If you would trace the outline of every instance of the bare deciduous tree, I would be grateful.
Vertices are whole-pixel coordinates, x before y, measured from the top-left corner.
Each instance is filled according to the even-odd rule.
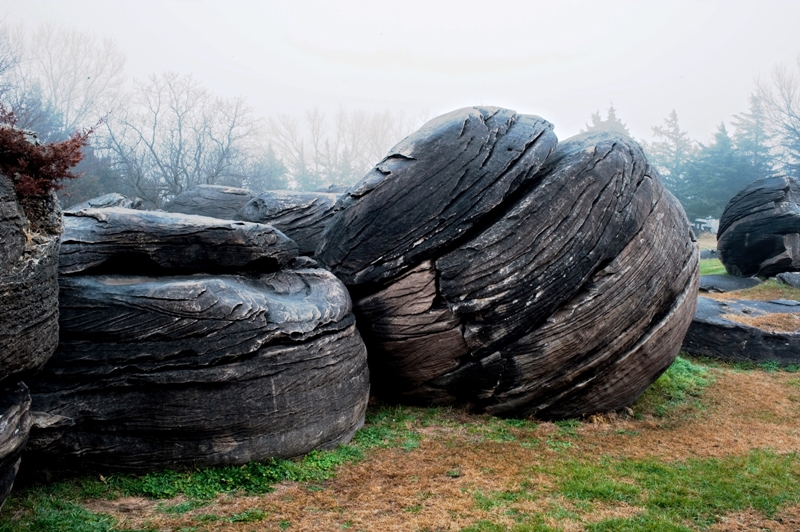
[[[800,57],[797,61],[797,71],[791,71],[784,65],[776,67],[770,80],[766,82],[762,81],[758,83],[757,95],[762,104],[770,126],[771,132],[776,140],[778,157],[783,171],[790,175],[800,178]]]
[[[294,116],[283,114],[269,120],[268,131],[271,142],[278,156],[286,166],[292,186],[304,190],[314,190],[336,183],[349,185],[361,178],[371,167],[383,157],[391,146],[413,130],[419,121],[407,119],[402,113],[383,112],[369,113],[363,110],[348,111],[344,106],[339,108],[331,121],[320,108],[314,107],[305,113],[302,120]]]
[[[106,38],[99,40],[91,34],[73,29],[59,28],[53,25],[44,25],[35,30],[24,46],[25,52],[21,62],[23,89],[33,89],[38,91],[42,101],[58,119],[60,132],[70,132],[83,127],[91,126],[114,109],[124,82],[125,55],[119,51],[113,40]]]
[[[146,81],[135,82],[135,89],[126,106],[126,110],[108,121],[106,147],[112,154],[130,192],[136,194],[155,206],[160,206],[164,200],[198,184],[225,184],[239,186],[255,178],[257,173],[263,170],[263,162],[259,157],[259,125],[252,115],[252,110],[242,97],[227,99],[215,97],[190,75],[168,72],[159,76],[153,75]]]

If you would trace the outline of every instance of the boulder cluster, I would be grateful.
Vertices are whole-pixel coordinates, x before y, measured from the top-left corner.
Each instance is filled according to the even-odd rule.
[[[58,267],[60,296],[54,283],[38,300],[41,320],[21,309],[0,332],[44,324],[35,337],[49,340],[47,346],[22,356],[26,365],[3,374],[10,417],[33,429],[24,456],[38,467],[77,471],[145,471],[162,468],[235,464],[276,456],[290,456],[343,443],[361,426],[370,391],[384,400],[420,404],[461,404],[498,415],[564,418],[618,409],[632,403],[673,361],[696,308],[698,249],[685,215],[633,139],[610,132],[584,133],[559,143],[549,121],[502,108],[478,107],[457,110],[432,120],[398,144],[351,189],[314,192],[272,191],[257,195],[243,189],[205,185],[185,191],[158,212],[137,210],[141,203],[115,194],[97,198],[65,212],[60,254],[57,239],[50,241],[50,279]],[[30,395],[18,376],[39,368],[48,363],[29,381]],[[23,332],[0,336],[7,344]],[[18,461],[17,450],[1,455]],[[55,325],[60,306],[60,335]]]

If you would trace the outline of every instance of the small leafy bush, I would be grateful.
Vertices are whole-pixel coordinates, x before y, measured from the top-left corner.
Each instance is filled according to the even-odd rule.
[[[0,172],[10,178],[20,199],[28,197],[43,196],[62,187],[62,181],[79,177],[70,170],[83,158],[82,148],[87,145],[89,136],[93,133],[94,128],[74,133],[67,141],[42,144],[34,139],[31,134],[15,127],[18,120],[13,112],[0,103]]]

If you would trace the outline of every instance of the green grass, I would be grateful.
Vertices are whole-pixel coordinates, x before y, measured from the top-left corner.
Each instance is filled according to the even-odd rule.
[[[261,462],[252,462],[242,466],[219,467],[177,471],[161,471],[139,476],[131,475],[108,475],[103,479],[86,477],[13,492],[0,514],[0,532],[32,532],[48,531],[103,532],[116,530],[115,520],[110,516],[89,512],[78,503],[84,500],[101,498],[114,499],[123,496],[142,496],[153,499],[170,499],[182,495],[190,500],[174,505],[161,507],[165,513],[181,514],[203,506],[210,500],[223,493],[254,495],[270,492],[275,484],[282,481],[315,483],[331,478],[341,465],[363,459],[367,450],[375,448],[398,447],[409,451],[418,447],[421,435],[413,428],[418,425],[434,423],[442,416],[442,410],[398,407],[384,407],[369,410],[364,428],[358,431],[349,445],[343,445],[332,451],[314,451],[297,460],[272,459]],[[256,519],[254,513],[237,519]],[[19,519],[10,518],[19,513]]]
[[[783,506],[800,504],[800,459],[797,454],[781,455],[758,449],[744,456],[688,460],[679,462],[663,463],[654,459],[636,460],[609,457],[581,460],[569,459],[550,462],[545,466],[532,467],[529,472],[537,475],[546,474],[553,482],[552,488],[529,482],[517,490],[487,493],[477,491],[473,493],[474,507],[485,511],[509,508],[505,513],[523,522],[510,528],[485,520],[466,527],[461,531],[526,530],[553,530],[542,526],[541,514],[528,515],[513,507],[520,501],[548,497],[561,497],[590,510],[593,505],[625,503],[643,510],[632,517],[606,519],[596,523],[583,523],[588,531],[704,530],[717,522],[718,517],[729,513],[753,509],[770,518]],[[580,520],[580,513],[563,511],[561,517]]]
[[[267,460],[242,466],[159,472],[140,476],[112,474],[103,478],[82,478],[14,492],[0,514],[0,532],[47,532],[51,531],[108,532],[119,530],[114,517],[90,512],[80,505],[83,500],[134,495],[165,500],[155,508],[167,515],[192,515],[193,525],[186,530],[210,530],[218,523],[258,523],[270,517],[269,513],[255,508],[224,517],[202,509],[220,494],[255,495],[271,491],[276,482],[287,480],[306,483],[308,489],[321,489],[319,483],[334,476],[341,466],[366,458],[371,449],[392,448],[412,452],[422,442],[422,427],[454,427],[467,436],[469,444],[509,445],[535,449],[530,452],[557,451],[543,464],[523,471],[508,489],[496,491],[473,490],[471,494],[475,508],[512,517],[515,523],[510,528],[489,520],[478,521],[462,530],[475,532],[500,530],[527,531],[551,531],[553,521],[581,520],[581,513],[602,505],[626,504],[643,510],[638,515],[583,524],[589,531],[646,530],[703,530],[727,513],[752,508],[770,517],[782,507],[800,503],[800,460],[795,454],[781,455],[760,449],[745,456],[664,463],[656,459],[640,460],[573,452],[582,444],[581,420],[560,420],[541,442],[535,421],[472,415],[467,422],[447,408],[370,407],[365,424],[350,443],[331,451],[315,451],[298,460]],[[675,417],[699,407],[703,391],[720,371],[786,371],[773,366],[742,367],[680,356],[632,407],[636,416]],[[545,498],[556,503],[541,514],[522,511],[526,502]],[[408,514],[421,513],[429,492],[420,493],[418,502],[404,508]],[[463,477],[462,469],[451,467],[445,475],[454,481]],[[272,516],[280,529],[292,529],[291,522]],[[178,495],[187,498],[180,502],[169,502]],[[543,475],[550,481],[543,483],[534,480]]]
[[[637,416],[650,415],[656,417],[664,417],[680,408],[690,408],[699,406],[698,400],[704,388],[713,381],[713,376],[710,370],[705,366],[691,361],[686,358],[679,356],[671,366],[645,392],[631,407]]]
[[[727,275],[725,268],[719,259],[707,259],[699,261],[700,275]]]

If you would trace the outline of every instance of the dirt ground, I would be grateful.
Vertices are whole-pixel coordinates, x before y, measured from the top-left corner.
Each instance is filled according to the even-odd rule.
[[[716,249],[717,245],[717,241],[716,234],[712,233],[702,233],[697,236],[698,245],[700,250],[705,250]]]
[[[179,515],[164,514],[159,508],[181,501],[155,501],[134,498],[86,503],[90,509],[116,515],[126,527],[162,530],[194,530],[201,515],[229,516],[257,508],[269,516],[258,523],[215,522],[208,530],[237,531],[263,530],[320,531],[346,530],[395,531],[424,530],[434,531],[457,530],[483,519],[511,527],[514,522],[508,512],[475,504],[475,492],[517,491],[527,483],[546,485],[551,477],[536,473],[535,467],[557,460],[595,456],[639,458],[652,457],[665,462],[694,458],[741,456],[751,450],[768,448],[779,454],[800,450],[800,378],[790,373],[744,372],[717,370],[716,381],[703,393],[703,408],[662,418],[640,419],[625,416],[597,417],[579,424],[565,445],[549,443],[561,441],[558,425],[542,422],[527,436],[540,444],[527,446],[524,441],[498,442],[480,438],[465,425],[450,423],[425,426],[419,447],[410,451],[393,448],[372,451],[364,461],[344,466],[335,478],[316,486],[288,482],[278,485],[274,492],[261,496],[236,497],[223,496],[204,507]],[[550,523],[568,531],[584,529],[580,521],[593,522],[616,516],[633,516],[643,509],[620,502],[577,507],[575,503],[557,496],[516,501],[515,506],[529,513],[575,515]],[[800,507],[794,507],[768,519],[754,511],[728,515],[712,530],[800,530]],[[452,417],[478,424],[481,417],[454,411]]]

